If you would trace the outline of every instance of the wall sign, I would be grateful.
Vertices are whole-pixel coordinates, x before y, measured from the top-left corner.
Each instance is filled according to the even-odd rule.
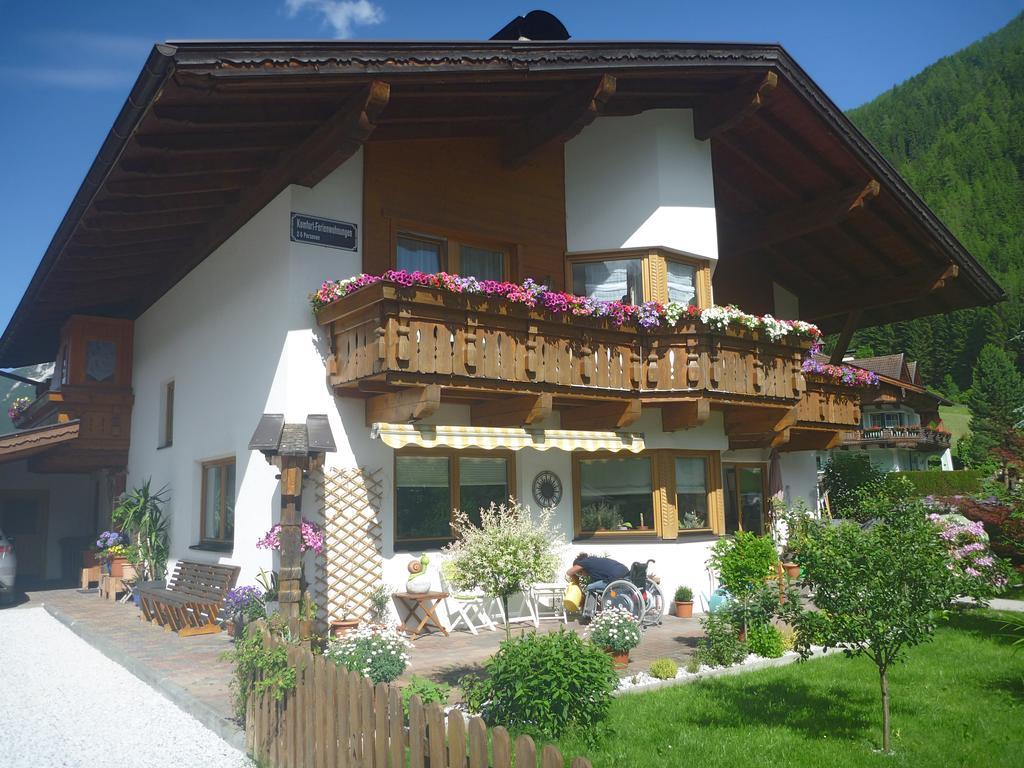
[[[304,243],[352,251],[358,250],[358,228],[356,224],[293,212],[291,216],[290,241]]]

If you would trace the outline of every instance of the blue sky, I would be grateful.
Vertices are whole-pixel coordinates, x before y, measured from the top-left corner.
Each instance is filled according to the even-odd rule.
[[[609,39],[780,42],[842,108],[855,107],[942,57],[1001,27],[1024,8],[1024,0],[862,0],[856,3],[825,1],[603,2],[599,0],[552,2],[381,0],[177,0],[173,3],[107,0],[32,2],[0,0],[0,219],[0,321],[5,327],[52,235],[112,123],[154,40],[197,39],[312,39],[338,37],[373,39],[485,39],[515,16],[539,6],[556,14],[577,40]]]

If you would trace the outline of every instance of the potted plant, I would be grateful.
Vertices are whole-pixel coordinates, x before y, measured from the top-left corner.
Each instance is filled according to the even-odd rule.
[[[264,606],[265,615],[270,616],[279,612],[278,590],[279,584],[279,578],[276,572],[267,572],[262,569],[255,579],[263,591],[262,601]]]
[[[224,608],[224,614],[230,623],[232,635],[235,639],[243,638],[246,625],[266,617],[264,602],[264,592],[256,586],[242,586],[230,589],[225,597]]]
[[[641,636],[640,625],[630,612],[619,606],[615,606],[602,611],[592,620],[589,630],[591,641],[603,649],[611,656],[616,669],[625,669],[629,662],[629,652],[639,644]]]
[[[692,589],[687,586],[681,586],[676,589],[674,597],[676,616],[680,618],[692,618],[693,610],[693,594]]]
[[[168,490],[166,486],[155,492],[150,491],[150,480],[124,495],[112,511],[112,520],[122,531],[132,546],[132,563],[138,580],[146,582],[157,582],[164,579],[169,551],[168,535],[169,519],[164,513],[164,506],[168,500]]]
[[[104,573],[111,576],[121,578],[124,574],[124,566],[130,563],[128,558],[129,552],[128,539],[126,535],[119,531],[104,531],[99,536],[96,543],[97,548],[96,557],[101,561]]]

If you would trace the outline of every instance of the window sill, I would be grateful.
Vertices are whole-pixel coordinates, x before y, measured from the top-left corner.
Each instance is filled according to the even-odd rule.
[[[171,448],[173,447],[173,443],[167,443],[169,444],[159,445],[157,446],[157,450],[159,451]]]
[[[439,550],[451,543],[454,539],[433,539],[431,540],[403,541],[396,541],[393,545],[393,551],[396,553],[407,553],[427,551]]]
[[[201,542],[189,547],[190,550],[231,554],[233,551],[233,542]]]

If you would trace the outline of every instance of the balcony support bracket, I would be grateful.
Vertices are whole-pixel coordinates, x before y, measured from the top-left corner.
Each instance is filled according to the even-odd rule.
[[[537,423],[550,416],[552,409],[552,396],[549,392],[511,397],[505,397],[473,404],[471,408],[471,421],[474,426],[507,427],[523,427]]]
[[[699,426],[707,421],[710,415],[710,401],[706,398],[697,398],[690,400],[685,400],[661,406],[662,429],[666,432],[688,429]]]
[[[367,399],[365,405],[365,416],[367,427],[377,422],[400,423],[407,423],[419,421],[434,413],[440,406],[441,387],[435,383],[421,387],[415,387],[373,396]]]
[[[633,423],[641,416],[641,403],[637,398],[623,401],[600,403],[563,410],[561,414],[561,425],[563,429],[584,430],[594,430],[617,429],[623,428]]]

